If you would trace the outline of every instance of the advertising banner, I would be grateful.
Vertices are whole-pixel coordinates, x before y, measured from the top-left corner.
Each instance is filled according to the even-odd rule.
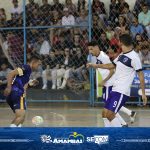
[[[150,148],[150,129],[148,128],[1,128],[0,131],[0,150],[122,150],[149,150]]]

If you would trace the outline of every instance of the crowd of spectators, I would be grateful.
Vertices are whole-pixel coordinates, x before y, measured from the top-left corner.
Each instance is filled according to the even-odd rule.
[[[58,0],[53,0],[52,4],[47,0],[41,0],[42,4],[40,5],[33,0],[29,0],[28,4],[26,4],[26,24],[27,30],[26,34],[27,40],[26,46],[27,50],[27,58],[29,58],[33,55],[38,55],[42,60],[42,65],[37,72],[33,72],[32,77],[41,80],[41,88],[44,89],[50,88],[54,89],[75,88],[83,88],[84,83],[88,83],[88,71],[85,66],[87,61],[88,51],[87,47],[88,41],[88,26],[89,28],[88,4],[86,0],[78,0],[77,4],[72,0],[65,0],[65,4]],[[130,5],[124,0],[110,0],[109,11],[106,11],[106,4],[100,0],[93,0],[92,5],[92,40],[96,40],[98,42],[100,49],[107,53],[112,60],[121,53],[121,49],[119,45],[119,36],[124,33],[130,33],[134,42],[134,49],[139,55],[144,66],[145,65],[150,65],[150,5],[149,0],[136,0],[135,5],[133,10],[130,9]],[[25,45],[23,43],[23,30],[5,30],[0,33],[0,44],[2,50],[9,59],[9,63],[14,67],[14,64],[21,64],[23,61],[23,50]],[[3,8],[0,9],[0,28],[11,27],[23,27],[24,23],[23,19],[24,9],[19,5],[18,0],[12,0],[13,8],[10,10],[11,18],[7,20],[6,10]],[[0,85],[1,83],[1,77],[0,79]]]

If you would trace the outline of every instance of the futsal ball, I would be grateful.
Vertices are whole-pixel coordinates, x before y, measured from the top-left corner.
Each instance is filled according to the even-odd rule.
[[[36,116],[32,118],[32,123],[37,126],[41,125],[41,123],[42,125],[44,121],[42,117],[40,116]]]

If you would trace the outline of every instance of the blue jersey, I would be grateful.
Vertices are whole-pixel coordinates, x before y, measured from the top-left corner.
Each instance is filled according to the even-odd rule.
[[[19,74],[16,76],[12,84],[12,90],[18,91],[20,93],[24,93],[24,88],[25,84],[29,82],[31,73],[31,67],[30,66],[26,64],[27,65],[22,65],[22,66],[17,68]]]

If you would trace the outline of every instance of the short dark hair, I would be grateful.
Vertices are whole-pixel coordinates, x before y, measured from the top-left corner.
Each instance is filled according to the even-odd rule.
[[[92,41],[88,43],[88,46],[98,46],[98,43],[96,41]]]
[[[120,42],[124,44],[126,46],[131,46],[133,44],[132,37],[128,34],[122,34],[119,39],[120,39]]]
[[[125,8],[129,9],[129,6],[126,2],[124,5],[124,9]]]

